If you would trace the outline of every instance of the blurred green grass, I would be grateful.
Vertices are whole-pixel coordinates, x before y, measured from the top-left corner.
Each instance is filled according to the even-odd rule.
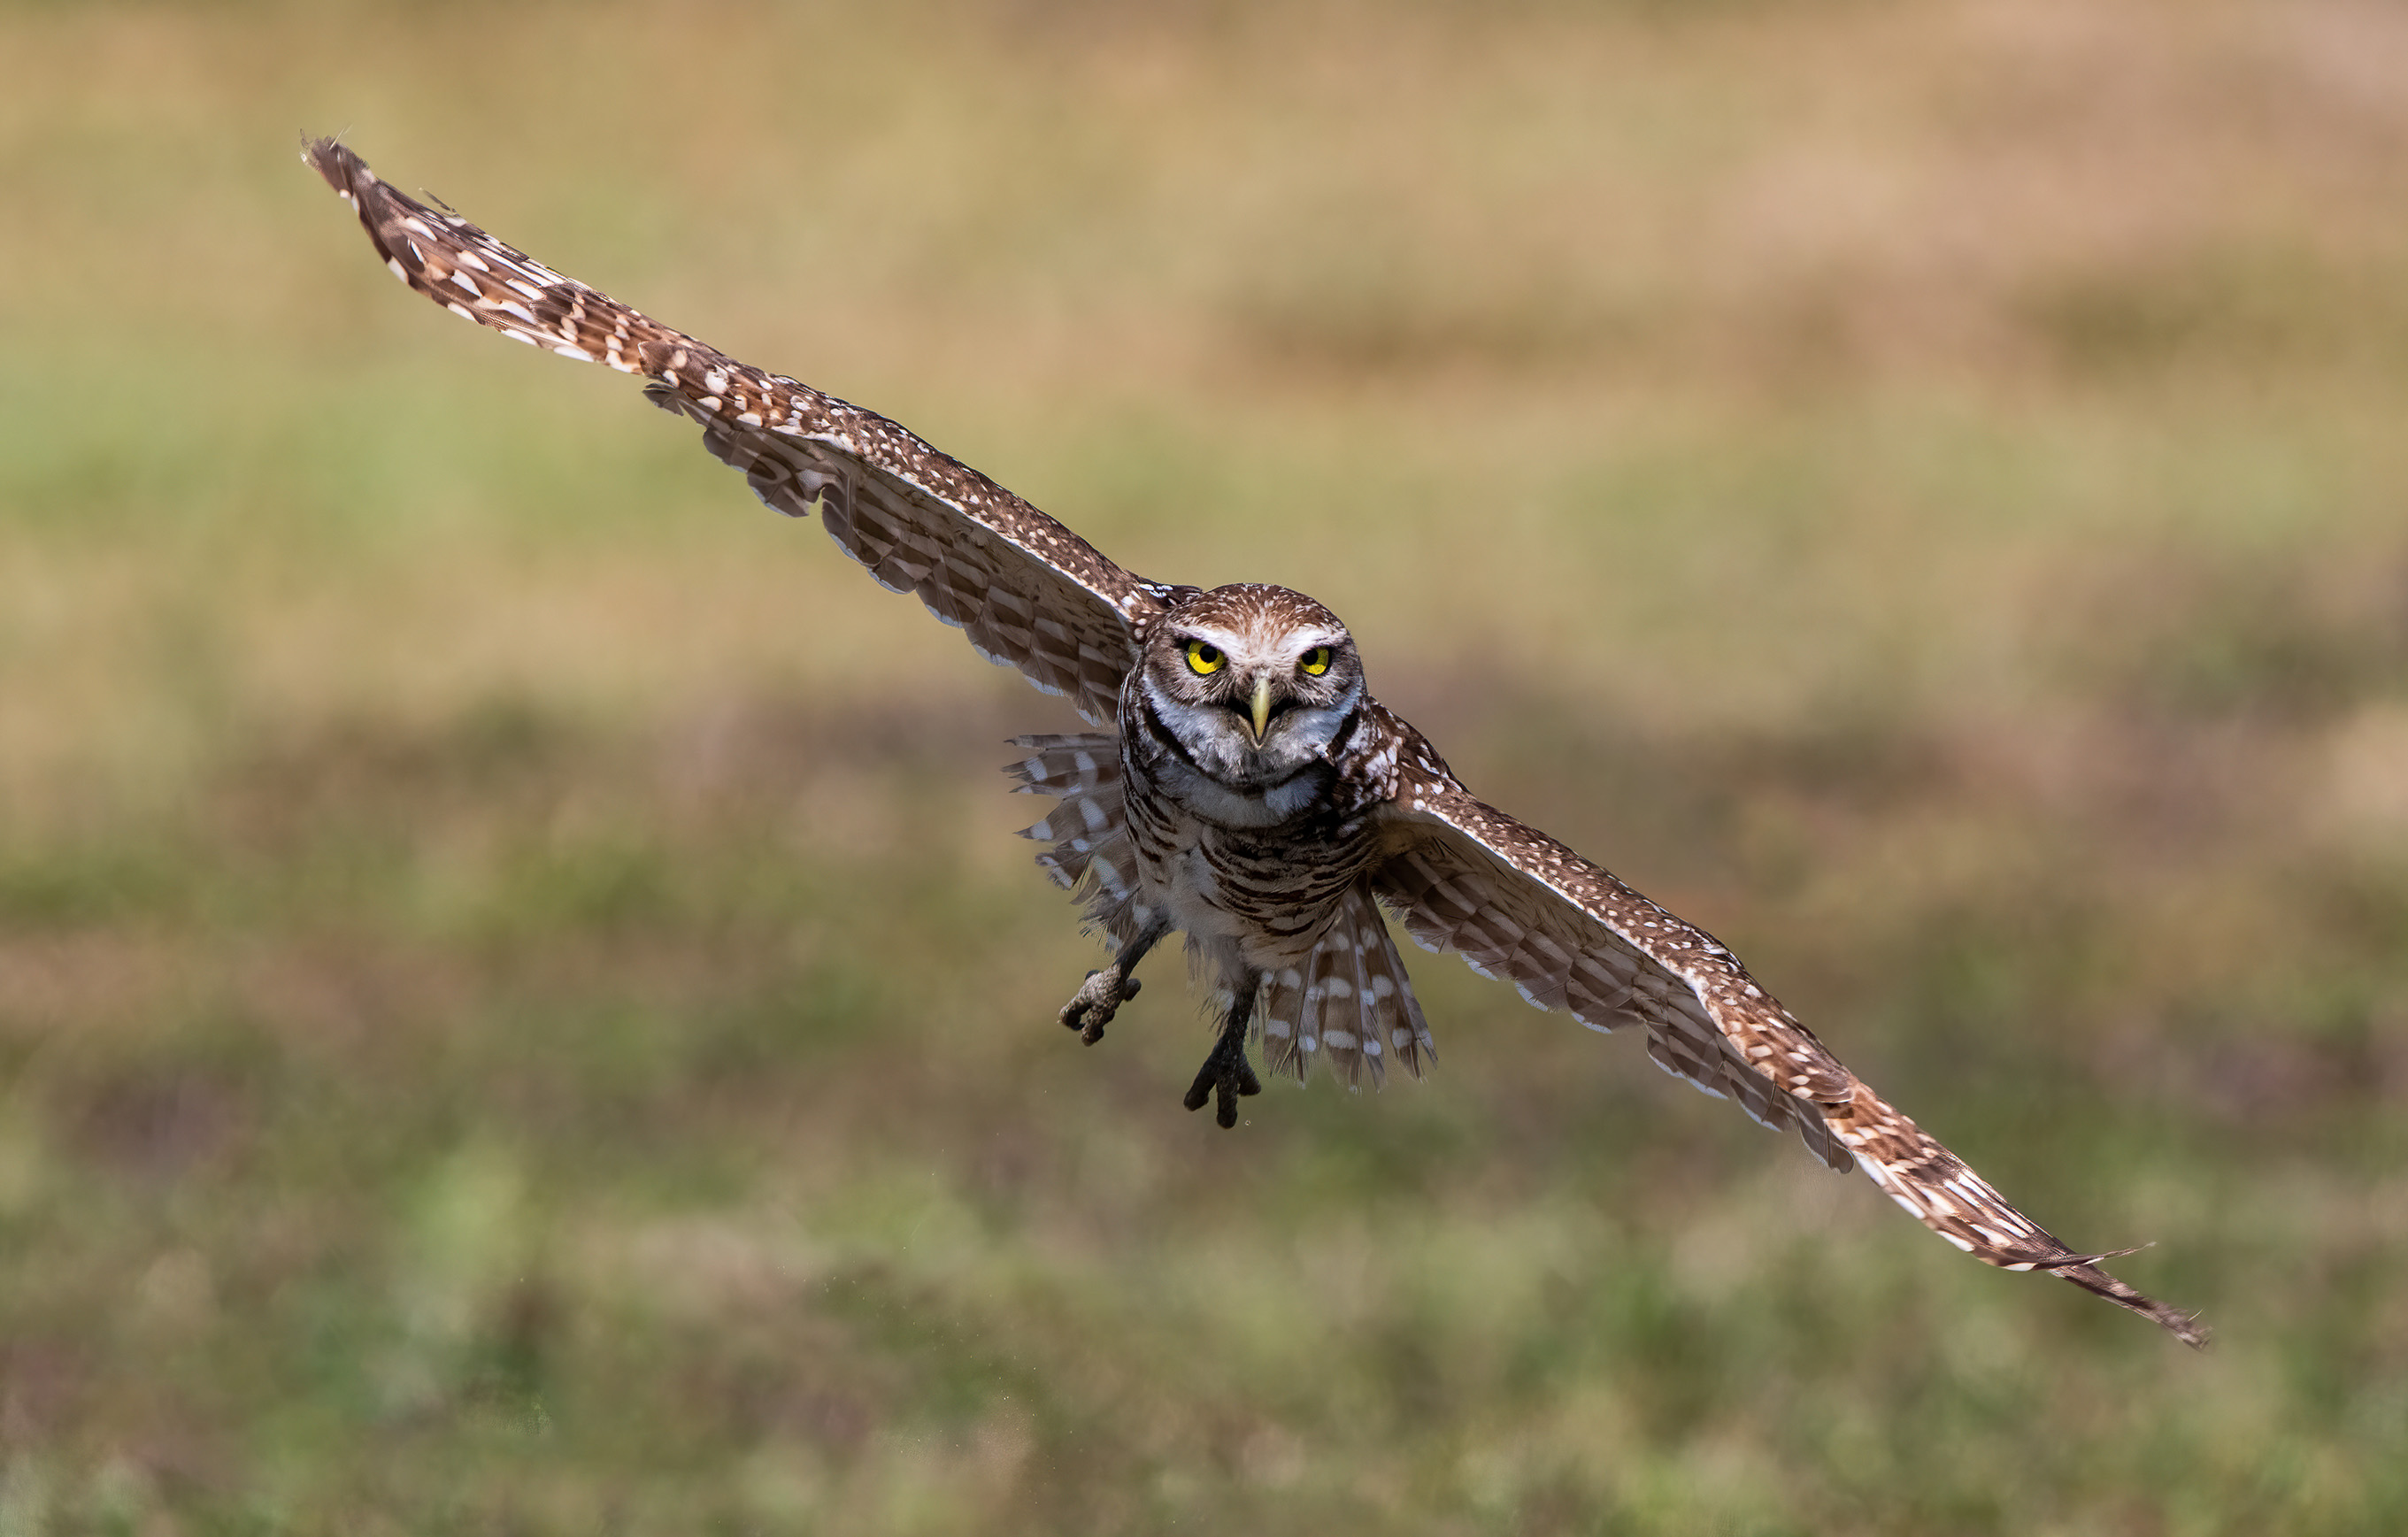
[[[2400,1103],[2408,1087],[2408,160],[2407,30],[2386,7],[2102,5],[1189,6],[14,7],[2,10],[0,343],[0,1531],[650,1531],[2389,1532],[2408,1521],[2408,1214]],[[738,488],[621,380],[500,345],[400,293],[292,150],[327,129],[523,246],[740,354],[887,410],[1156,577],[1289,582],[1349,618],[1383,696],[1433,733],[1468,781],[1718,932],[1848,1060],[2074,1243],[2160,1243],[2124,1270],[2218,1327],[2203,1358],[2061,1285],[1980,1270],[1742,1121],[1444,960],[1416,966],[1445,1056],[1435,1082],[1369,1097],[1275,1091],[1226,1137],[1175,1106],[1203,1039],[1171,973],[1092,1052],[1047,1023],[1093,952],[1012,838],[998,739],[1068,720]]]

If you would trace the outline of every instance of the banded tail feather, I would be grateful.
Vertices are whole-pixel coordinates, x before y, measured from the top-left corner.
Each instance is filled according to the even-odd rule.
[[[1326,929],[1297,964],[1265,972],[1254,1017],[1254,1034],[1264,1052],[1267,1070],[1306,1080],[1315,1058],[1326,1060],[1333,1076],[1351,1086],[1381,1086],[1391,1062],[1418,1078],[1435,1054],[1434,1041],[1369,883],[1360,882],[1340,898]]]

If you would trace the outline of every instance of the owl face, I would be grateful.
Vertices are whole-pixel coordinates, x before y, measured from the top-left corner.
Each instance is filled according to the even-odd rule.
[[[1283,588],[1242,583],[1206,592],[1176,609],[1150,631],[1138,681],[1154,711],[1197,770],[1211,782],[1233,791],[1261,791],[1291,782],[1305,768],[1318,762],[1363,695],[1363,674],[1354,644],[1342,624],[1320,603]]]

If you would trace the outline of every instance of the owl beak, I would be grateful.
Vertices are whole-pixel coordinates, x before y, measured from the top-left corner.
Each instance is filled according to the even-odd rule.
[[[1271,681],[1268,674],[1257,678],[1251,699],[1253,733],[1255,743],[1260,744],[1267,731],[1271,706]]]

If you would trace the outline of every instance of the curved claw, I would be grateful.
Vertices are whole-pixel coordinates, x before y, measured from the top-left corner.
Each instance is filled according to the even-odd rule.
[[[1091,1045],[1101,1039],[1119,1004],[1136,997],[1143,985],[1139,978],[1123,976],[1118,966],[1088,972],[1085,982],[1056,1017],[1065,1027],[1079,1030],[1083,1042]]]
[[[1191,1112],[1201,1108],[1209,1097],[1216,1099],[1216,1122],[1222,1128],[1233,1128],[1237,1120],[1237,1098],[1260,1094],[1261,1084],[1244,1053],[1241,1036],[1234,1041],[1226,1035],[1207,1058],[1183,1099],[1183,1107]]]

